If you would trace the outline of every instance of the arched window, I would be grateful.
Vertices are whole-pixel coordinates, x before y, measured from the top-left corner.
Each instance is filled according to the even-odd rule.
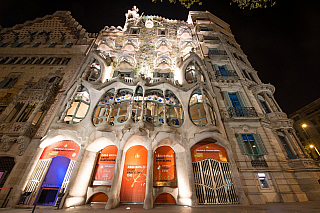
[[[64,121],[70,124],[73,124],[78,123],[84,119],[88,111],[90,104],[90,96],[88,92],[87,88],[81,85],[78,89],[73,99],[73,101],[70,108],[68,110],[66,115],[64,119]]]
[[[132,90],[130,89],[119,89],[117,93],[114,101],[114,105],[113,109],[111,113],[110,124],[113,125],[120,125],[126,121],[128,120],[129,114],[129,110],[130,104],[132,97]]]
[[[203,90],[198,89],[193,92],[189,102],[189,111],[190,117],[193,123],[198,126],[205,126],[208,122],[206,117],[206,113],[209,113],[212,123],[215,124],[215,119],[213,107],[205,91]],[[204,105],[205,104],[206,104],[208,112],[206,112]]]
[[[168,125],[176,127],[180,127],[182,125],[183,121],[183,111],[182,106],[180,102],[173,92],[169,90],[167,90],[166,93],[165,101],[166,105],[166,117]]]
[[[138,122],[141,118],[142,112],[142,106],[143,94],[143,90],[141,86],[138,86],[135,93],[134,98],[132,112],[132,119],[134,122]]]
[[[145,101],[144,110],[144,121],[155,126],[160,126],[164,122],[163,117],[163,101],[164,103],[163,95],[163,91],[161,90],[147,90],[144,97]]]
[[[99,78],[101,74],[101,70],[100,63],[99,64],[98,60],[94,59],[90,65],[90,66],[86,74],[86,80],[91,81],[95,81]]]
[[[101,124],[106,122],[110,112],[110,106],[112,105],[114,97],[114,94],[115,90],[113,89],[108,90],[106,93],[100,100],[94,112],[93,122],[95,126],[97,126]]]
[[[191,61],[188,65],[185,71],[185,77],[187,81],[189,84],[197,82],[198,78],[199,79],[203,82],[204,82],[204,78],[203,73],[200,67],[196,61]]]

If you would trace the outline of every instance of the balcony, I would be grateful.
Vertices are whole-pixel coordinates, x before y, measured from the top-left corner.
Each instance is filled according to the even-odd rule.
[[[230,79],[239,80],[239,76],[237,75],[236,71],[232,70],[225,70],[221,71],[217,70],[215,74],[217,80],[225,80]]]
[[[258,117],[258,116],[257,112],[256,112],[254,107],[231,107],[228,109],[228,113],[230,118],[235,117]]]
[[[218,59],[223,60],[228,58],[228,55],[226,51],[224,50],[210,49],[209,47],[209,51],[208,54],[210,59]]]

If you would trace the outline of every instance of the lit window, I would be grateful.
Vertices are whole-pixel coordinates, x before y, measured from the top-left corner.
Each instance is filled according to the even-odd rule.
[[[27,121],[35,109],[37,105],[36,103],[30,103],[30,105],[29,103],[27,107],[25,107],[25,108],[17,120],[17,122],[27,122]]]
[[[258,134],[238,134],[237,137],[238,143],[242,154],[247,155],[267,155],[268,153],[265,147],[260,135]]]
[[[265,189],[269,188],[269,186],[265,173],[258,173],[258,176],[261,188]]]
[[[189,63],[185,71],[185,77],[187,81],[189,84],[197,82],[197,79],[200,79],[203,83],[204,81],[204,77],[201,69],[197,62],[192,61],[192,62]]]
[[[167,90],[166,93],[165,101],[166,105],[166,117],[168,125],[176,127],[180,127],[182,125],[183,121],[183,111],[182,106],[180,102],[173,92],[169,90]]]
[[[132,99],[132,90],[130,89],[119,89],[114,100],[113,108],[111,113],[110,122],[111,125],[120,125],[128,120],[129,114],[130,103]]]
[[[144,121],[155,126],[159,126],[163,124],[164,120],[163,111],[163,104],[164,100],[163,95],[163,91],[161,90],[147,90],[145,94],[144,101],[145,99],[144,111],[144,115],[143,117]]]
[[[64,119],[65,122],[70,124],[74,124],[78,123],[84,119],[85,118],[90,105],[90,97],[86,87],[82,86],[80,86],[77,91],[75,95],[72,103],[69,109],[68,110],[66,115]]]
[[[134,122],[139,122],[137,121],[141,120],[142,112],[142,108],[143,94],[143,90],[141,86],[138,86],[134,95],[133,105],[132,110],[132,117],[131,117]]]
[[[108,90],[106,93],[100,100],[94,112],[93,122],[95,126],[97,126],[103,123],[106,123],[109,115],[110,113],[110,108],[114,100],[114,94],[115,90],[113,89]]]
[[[196,126],[205,126],[208,122],[206,116],[207,113],[209,113],[212,121],[215,125],[215,118],[212,105],[207,96],[205,92],[198,89],[193,92],[189,102],[189,114],[192,121]],[[204,105],[204,102],[206,102],[207,108],[209,111],[210,112],[206,112]]]
[[[99,78],[101,74],[101,70],[100,63],[99,64],[98,60],[94,59],[92,63],[91,62],[90,67],[88,71],[87,70],[87,75],[86,79],[89,81],[95,81]]]

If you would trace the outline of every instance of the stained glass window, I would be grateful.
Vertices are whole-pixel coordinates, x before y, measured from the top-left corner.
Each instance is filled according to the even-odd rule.
[[[115,90],[110,88],[100,100],[94,112],[93,122],[95,126],[97,126],[103,123],[107,122],[107,119],[110,113],[110,107],[113,102],[114,98],[114,94]]]
[[[180,102],[173,92],[167,89],[165,98],[166,108],[166,117],[168,125],[176,127],[180,127],[182,125],[183,121],[183,111],[182,106]]]

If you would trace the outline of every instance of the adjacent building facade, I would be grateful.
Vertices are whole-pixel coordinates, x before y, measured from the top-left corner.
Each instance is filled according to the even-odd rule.
[[[208,12],[190,11],[187,21],[172,20],[158,16],[139,14],[138,8],[134,7],[125,14],[126,20],[124,27],[106,27],[92,38],[87,34],[82,39],[82,51],[74,51],[76,66],[72,66],[72,75],[63,74],[67,79],[56,84],[61,86],[61,96],[56,97],[49,110],[50,120],[44,119],[30,143],[29,161],[25,162],[24,175],[16,189],[16,194],[8,204],[15,205],[19,200],[18,195],[24,194],[21,205],[32,205],[39,195],[39,205],[60,205],[66,207],[85,204],[91,202],[106,202],[106,209],[115,208],[120,202],[143,203],[144,208],[152,208],[154,203],[176,203],[180,205],[223,204],[262,204],[268,202],[300,202],[318,199],[320,172],[306,153],[293,128],[293,123],[281,109],[274,98],[275,87],[262,82],[237,43],[227,23]],[[16,104],[5,108],[1,116],[3,125],[7,125],[10,113]],[[10,175],[4,184],[10,184],[12,179]],[[59,58],[63,47],[55,52]],[[59,198],[61,192],[65,194],[60,203]],[[4,135],[1,144],[10,135]]]
[[[319,160],[320,138],[320,98],[318,98],[318,99],[309,104],[293,113],[289,116],[290,118],[294,120],[294,125],[293,125],[301,142],[309,152],[309,153],[313,159],[318,160]]]

